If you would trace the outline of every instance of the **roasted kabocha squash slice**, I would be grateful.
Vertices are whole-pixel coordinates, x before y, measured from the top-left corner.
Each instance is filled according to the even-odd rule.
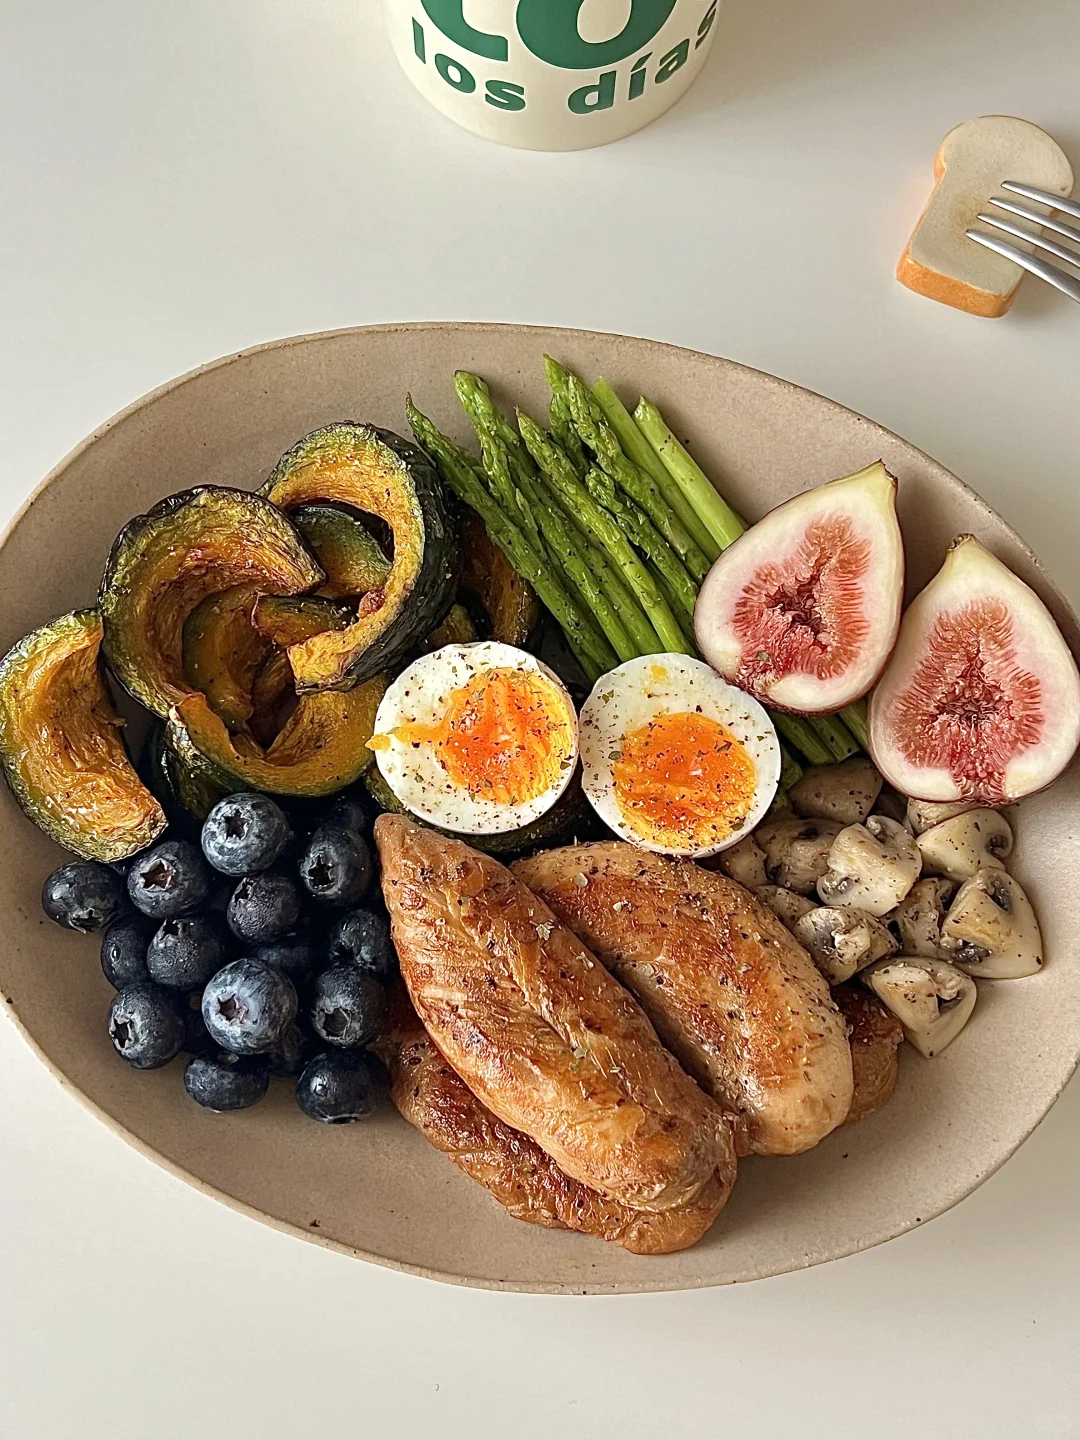
[[[345,631],[321,633],[293,646],[290,653],[298,691],[344,690],[389,668],[440,623],[454,598],[456,545],[439,478],[429,458],[414,444],[392,433],[366,425],[341,423],[322,428],[299,442],[283,457],[261,493],[285,511],[323,503],[337,503],[376,517],[388,524],[393,536],[393,560],[384,585],[365,594],[356,619]]]
[[[341,632],[356,620],[356,612],[348,606],[322,596],[305,596],[289,597],[268,595],[260,597],[254,607],[253,624],[267,642],[284,650],[305,640],[328,631]]]
[[[152,843],[167,825],[163,808],[136,774],[121,738],[122,722],[114,712],[100,664],[102,621],[96,609],[67,614],[24,637],[0,663],[0,756],[7,781],[24,812],[53,840],[81,857],[109,862],[128,858]]]
[[[379,542],[356,514],[334,505],[299,506],[290,512],[291,519],[326,574],[326,582],[319,593],[327,597],[360,596],[384,587],[393,566]]]
[[[367,745],[374,732],[375,714],[388,685],[385,677],[378,677],[344,692],[326,692],[300,697],[295,709],[265,753],[244,735],[232,736],[199,693],[187,695],[171,712],[165,740],[182,762],[197,766],[201,759],[215,781],[230,790],[256,790],[278,795],[312,797],[330,795],[360,779],[375,758]]]
[[[424,652],[430,653],[447,645],[472,643],[478,639],[477,630],[466,607],[456,603],[451,609],[442,623],[423,642],[419,648]]]
[[[252,735],[262,746],[270,746],[282,727],[289,707],[297,702],[291,663],[287,651],[289,646],[328,630],[344,630],[355,618],[355,610],[319,596],[291,597],[263,596],[255,607],[254,618],[256,626],[275,648],[272,655],[258,671],[252,689],[253,712],[250,727]]]
[[[460,586],[465,598],[477,602],[490,623],[490,636],[483,637],[520,647],[524,646],[539,623],[541,612],[538,599],[531,585],[515,571],[501,551],[493,544],[480,518],[469,512],[460,524],[462,567]]]
[[[194,754],[181,758],[166,742],[165,723],[155,719],[147,739],[145,752],[139,768],[143,779],[163,806],[170,825],[180,831],[196,832],[215,805],[236,788],[219,783],[202,757]]]
[[[129,693],[154,713],[165,718],[171,707],[193,691],[183,667],[183,628],[189,616],[206,597],[242,585],[271,593],[294,594],[316,589],[326,578],[288,518],[259,495],[220,487],[205,487],[173,495],[127,524],[115,541],[105,570],[99,602],[104,625],[104,652],[114,674]]]
[[[202,692],[213,710],[230,730],[240,730],[246,726],[253,712],[252,689],[256,675],[272,654],[274,643],[255,625],[254,612],[261,592],[254,586],[236,586],[219,594],[209,596],[199,604],[184,623],[182,634],[183,673],[190,689]]]

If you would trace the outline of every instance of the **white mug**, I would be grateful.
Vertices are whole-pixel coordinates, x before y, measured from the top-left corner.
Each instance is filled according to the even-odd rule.
[[[700,73],[714,38],[719,0],[383,0],[392,46],[409,79],[438,110],[468,129],[500,143],[536,150],[572,150],[602,145],[624,137],[651,123],[681,98]]]

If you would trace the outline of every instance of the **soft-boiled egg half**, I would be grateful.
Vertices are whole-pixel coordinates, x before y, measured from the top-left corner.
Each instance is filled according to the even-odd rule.
[[[578,752],[578,720],[566,687],[548,667],[523,650],[494,641],[446,646],[413,662],[391,685],[379,706],[371,745],[384,780],[408,810],[435,825],[464,834],[498,834],[527,825],[549,810],[563,793],[575,769]]]
[[[631,660],[600,678],[582,710],[580,724],[584,791],[603,821],[622,837],[644,848],[683,857],[704,858],[731,846],[761,820],[774,798],[780,776],[780,750],[776,733],[764,709],[753,697],[727,683],[705,663],[679,654],[661,654]]]

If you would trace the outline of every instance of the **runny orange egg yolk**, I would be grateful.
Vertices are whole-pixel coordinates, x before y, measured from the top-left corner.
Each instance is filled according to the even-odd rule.
[[[697,712],[679,712],[657,716],[624,739],[621,753],[613,765],[614,790],[622,813],[629,826],[642,838],[672,849],[699,849],[721,842],[740,826],[752,808],[756,787],[756,767],[740,741],[721,723]]]
[[[474,674],[467,684],[451,692],[442,720],[430,725],[413,724],[396,727],[394,734],[403,743],[436,745],[440,761],[452,782],[474,797],[514,806],[533,800],[554,787],[570,766],[573,752],[573,730],[564,696],[548,678],[530,671],[496,668]]]

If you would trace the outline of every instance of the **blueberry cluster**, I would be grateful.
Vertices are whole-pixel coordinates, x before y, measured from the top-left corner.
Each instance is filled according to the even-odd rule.
[[[85,933],[103,931],[101,958],[103,973],[116,990],[107,1023],[116,1052],[135,1069],[157,1069],[184,1052],[188,1057],[183,1080],[189,1097],[218,1113],[245,1108],[262,1099],[275,1075],[295,1082],[297,1102],[306,1115],[329,1124],[360,1120],[374,1109],[378,1074],[366,1048],[377,1036],[386,1016],[386,985],[396,962],[385,914],[363,905],[371,888],[373,867],[363,808],[346,795],[333,800],[300,840],[283,807],[266,795],[242,792],[218,802],[201,829],[201,848],[184,839],[166,839],[137,857],[125,870],[89,862],[65,864],[46,880],[42,897],[44,912],[60,925]]]

